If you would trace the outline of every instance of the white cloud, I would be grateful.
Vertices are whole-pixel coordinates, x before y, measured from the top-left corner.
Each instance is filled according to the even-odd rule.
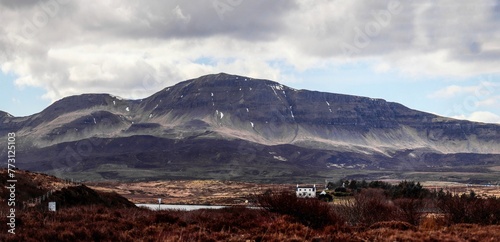
[[[497,90],[500,84],[487,81],[483,81],[476,85],[467,86],[451,85],[444,88],[438,90],[428,95],[429,98],[451,98],[463,95],[475,96],[477,100],[491,99],[491,96],[497,93]],[[487,101],[490,102],[492,101]]]
[[[464,86],[452,85],[436,91],[433,93],[429,95],[429,97],[434,98],[448,98],[455,97],[459,95],[468,94],[472,94],[479,88],[476,86]]]
[[[465,86],[451,85],[436,91],[428,96],[430,98],[442,100],[450,105],[445,116],[451,115],[453,118],[466,119],[473,121],[496,123],[498,123],[498,113],[495,114],[500,106],[500,83],[496,83],[491,80],[492,79],[483,77],[478,82],[478,84],[474,85]]]
[[[500,125],[500,116],[490,112],[484,111],[477,111],[475,112],[474,112],[469,115],[461,115],[455,116],[452,118],[460,119],[464,119],[477,122],[492,123],[499,123]]]
[[[376,73],[383,73],[387,72],[391,70],[391,66],[387,62],[383,62],[381,63],[377,63],[373,68]]]
[[[500,96],[493,96],[488,98],[487,98],[483,100],[476,102],[476,107],[494,107],[499,108],[500,106]]]

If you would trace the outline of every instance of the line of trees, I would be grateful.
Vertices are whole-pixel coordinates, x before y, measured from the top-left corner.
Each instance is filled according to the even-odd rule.
[[[432,192],[428,189],[424,188],[419,182],[411,181],[403,181],[396,185],[381,181],[372,181],[368,182],[364,180],[360,181],[354,180],[340,180],[337,182],[330,182],[327,184],[327,188],[334,191],[339,192],[349,193],[352,195],[359,192],[363,189],[371,188],[376,189],[380,189],[384,190],[385,195],[393,199],[400,198],[422,198],[431,196]]]

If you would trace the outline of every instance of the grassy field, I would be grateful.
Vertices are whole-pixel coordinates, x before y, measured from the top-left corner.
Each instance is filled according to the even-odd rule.
[[[279,190],[285,190],[294,191],[296,184],[263,184],[228,181],[197,180],[185,180],[181,181],[159,181],[123,183],[119,182],[103,182],[85,183],[92,188],[100,191],[115,192],[136,203],[156,203],[158,198],[162,198],[163,203],[168,204],[200,204],[223,205],[245,205],[247,201],[252,202],[252,197],[257,194],[261,194],[268,190],[276,191]],[[485,197],[490,196],[500,197],[500,186],[491,186],[469,185],[455,182],[429,181],[420,183],[425,187],[432,190],[437,190],[441,189],[455,193],[469,193],[472,189],[477,194]],[[386,179],[385,181],[395,184],[401,181],[394,179]],[[319,192],[324,188],[324,183],[317,185]]]
[[[158,198],[162,198],[163,203],[168,204],[201,204],[224,205],[245,205],[247,201],[252,202],[252,198],[257,194],[261,194],[268,190],[293,190],[296,185],[288,184],[281,185],[279,184],[262,184],[238,182],[226,181],[200,180],[194,180],[192,181],[159,181],[126,183],[112,182],[90,183],[86,183],[92,188],[100,191],[115,192],[136,203],[156,203]]]

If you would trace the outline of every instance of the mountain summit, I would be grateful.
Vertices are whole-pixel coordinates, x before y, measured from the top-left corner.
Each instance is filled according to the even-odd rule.
[[[272,81],[219,73],[181,82],[140,100],[127,100],[107,94],[87,94],[68,97],[56,102],[38,114],[22,118],[0,115],[0,135],[16,131],[19,141],[20,168],[48,172],[56,175],[95,180],[104,179],[196,179],[205,178],[262,181],[291,181],[338,178],[346,176],[370,178],[416,178],[417,174],[428,176],[437,172],[467,171],[468,176],[455,178],[456,174],[444,175],[439,179],[473,181],[490,179],[483,174],[499,175],[491,167],[500,165],[500,125],[456,120],[410,109],[400,104],[372,98],[294,89]]]

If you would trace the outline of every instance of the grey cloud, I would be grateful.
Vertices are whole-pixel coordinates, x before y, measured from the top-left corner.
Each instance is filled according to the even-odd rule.
[[[110,34],[120,38],[160,38],[164,39],[179,38],[195,38],[225,35],[243,39],[267,39],[277,35],[282,31],[283,16],[296,7],[293,1],[280,0],[276,1],[246,1],[242,0],[240,4],[232,6],[227,2],[238,2],[218,0],[219,1],[199,1],[195,3],[191,1],[152,1],[130,2],[120,2],[111,8],[100,8],[96,6],[81,6],[81,12],[75,16],[76,20],[85,31],[96,32],[109,36]],[[229,7],[221,11],[213,5],[217,2]],[[88,3],[79,3],[83,5]]]
[[[303,59],[321,60],[342,59],[347,57],[345,45],[354,46],[355,52],[348,57],[353,60],[373,57],[386,60],[391,64],[397,64],[411,57],[415,58],[442,51],[447,52],[446,63],[457,62],[470,65],[473,70],[481,63],[489,63],[479,71],[491,72],[494,64],[499,62],[500,56],[496,43],[500,43],[500,1],[478,2],[456,1],[370,1],[320,0],[312,2],[283,0],[272,1],[258,0],[166,1],[65,1],[58,6],[48,10],[41,7],[40,3],[58,3],[58,0],[43,1],[0,1],[0,58],[3,68],[9,67],[16,74],[21,76],[20,82],[36,84],[47,89],[52,99],[71,93],[101,90],[123,95],[128,90],[137,90],[137,95],[216,68],[193,63],[195,59],[206,57],[226,68],[230,64],[216,62],[220,60],[238,60],[230,67],[238,70],[273,69],[266,61],[281,61],[286,64],[299,65]],[[386,13],[391,2],[400,2],[402,11],[390,14],[388,21]],[[144,90],[142,80],[150,75],[149,89]],[[106,62],[107,66],[102,71],[94,65]],[[31,23],[32,35],[26,36],[27,24]],[[421,64],[430,59],[421,58]]]
[[[323,57],[343,57],[346,53],[351,57],[363,57],[397,55],[401,53],[408,56],[408,52],[412,52],[416,55],[435,52],[444,50],[450,52],[450,57],[460,61],[468,62],[467,58],[473,53],[475,61],[484,58],[485,62],[499,57],[495,51],[483,47],[500,41],[500,25],[497,20],[491,22],[489,14],[493,4],[486,2],[444,1],[437,2],[431,1],[419,1],[415,2],[403,1],[364,1],[354,2],[338,1],[330,2],[326,1],[322,4],[330,8],[313,8],[310,13],[301,17],[314,24],[307,26],[302,26],[303,22],[293,18],[287,19],[291,24],[287,33],[296,38],[291,39],[294,46],[298,46],[303,53]],[[397,2],[401,4],[401,12],[391,14],[388,23],[384,25],[383,13],[386,13],[391,2]],[[339,15],[337,11],[342,11],[345,4],[351,4],[348,12]]]
[[[295,36],[294,40],[296,45],[300,46],[307,53],[324,57],[328,57],[343,56],[346,50],[346,46],[353,47],[358,51],[351,56],[361,56],[377,54],[406,47],[411,41],[411,35],[408,35],[412,28],[411,17],[411,12],[403,14],[396,14],[390,13],[387,16],[389,1],[372,1],[368,2],[360,1],[336,1],[332,2],[324,1],[323,3],[329,7],[326,9],[320,6],[312,9],[308,14],[304,16],[312,24],[303,27],[302,31],[297,31],[297,25],[300,25],[302,19],[290,19],[298,22],[290,25],[290,30]],[[348,11],[344,9],[346,4],[349,4]],[[396,41],[386,41],[393,38]],[[404,10],[408,6],[402,6]]]
[[[14,9],[25,8],[31,7],[36,4],[40,2],[40,0],[0,0],[0,5],[2,5],[2,6]]]
[[[496,19],[500,18],[500,0],[496,0],[493,5],[492,12],[492,16],[498,18]]]

